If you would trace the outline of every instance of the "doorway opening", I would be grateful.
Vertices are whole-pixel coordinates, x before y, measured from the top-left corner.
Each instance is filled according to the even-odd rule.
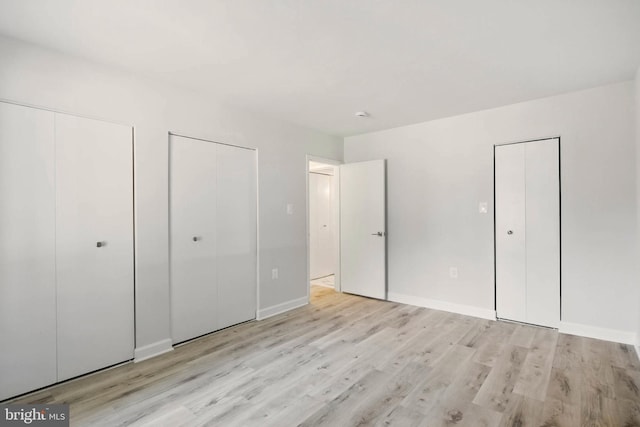
[[[339,236],[339,218],[340,208],[339,185],[339,162],[334,160],[307,156],[307,273],[308,284],[307,291],[311,302],[314,294],[334,291],[340,291]]]
[[[331,292],[344,292],[371,298],[387,300],[386,163],[386,158],[345,164],[338,161],[307,156],[307,270],[309,302],[314,304],[315,289],[322,288]],[[330,286],[331,279],[333,275],[334,289],[313,285],[313,294],[311,281],[324,281],[323,285]],[[324,198],[324,202],[319,201],[319,197]]]

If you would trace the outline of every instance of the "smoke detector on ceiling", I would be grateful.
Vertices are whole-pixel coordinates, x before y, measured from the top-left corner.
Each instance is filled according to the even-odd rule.
[[[359,111],[355,113],[356,118],[357,117],[366,118],[370,117],[369,113],[368,113],[365,111]]]

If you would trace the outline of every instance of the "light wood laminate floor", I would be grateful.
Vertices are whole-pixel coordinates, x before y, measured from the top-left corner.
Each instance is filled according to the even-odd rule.
[[[328,288],[314,286],[311,305],[259,322],[250,322],[212,334],[179,347],[170,353],[136,364],[131,363],[53,387],[19,399],[26,403],[70,403],[72,425],[195,426],[463,426],[601,426],[624,427],[640,426],[640,364],[631,346],[566,335],[547,329],[479,319],[455,314],[337,293]]]

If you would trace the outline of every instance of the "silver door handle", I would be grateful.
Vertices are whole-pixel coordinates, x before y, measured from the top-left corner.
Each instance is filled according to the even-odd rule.
[[[372,233],[372,235],[377,236],[383,236],[386,234],[383,232],[378,232],[376,233]]]
[[[507,233],[508,235],[512,235],[513,233],[513,231],[512,230],[508,230]]]
[[[98,248],[102,248],[100,247],[106,246],[106,242],[102,241],[98,241],[96,244],[97,249]]]

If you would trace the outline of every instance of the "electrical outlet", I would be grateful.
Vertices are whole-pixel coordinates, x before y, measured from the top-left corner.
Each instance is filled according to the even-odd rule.
[[[279,273],[278,268],[273,268],[272,271],[272,280],[274,280],[278,279],[278,277]]]
[[[450,267],[449,272],[451,278],[457,279],[458,277],[458,268],[456,267]]]

